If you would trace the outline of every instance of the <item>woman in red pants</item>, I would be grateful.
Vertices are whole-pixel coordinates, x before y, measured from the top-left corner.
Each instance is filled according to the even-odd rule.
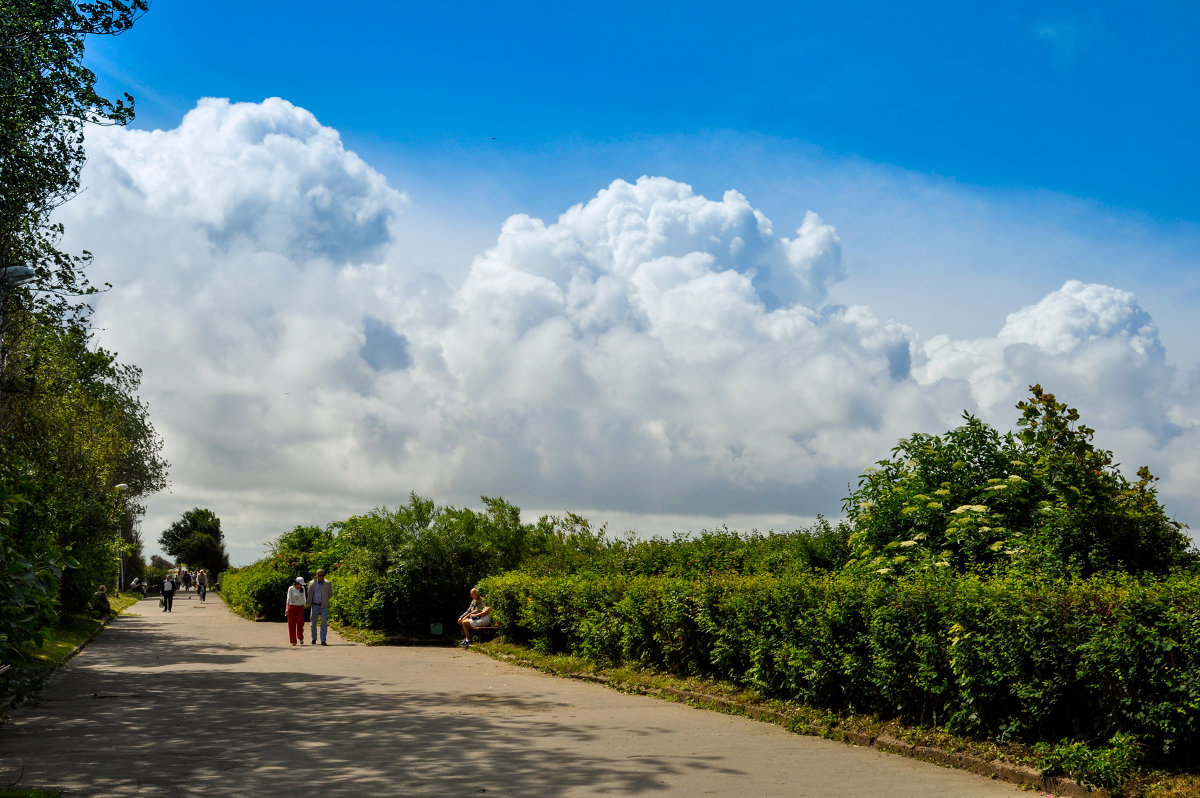
[[[296,645],[298,641],[302,646],[304,643],[304,613],[306,602],[305,580],[301,577],[297,577],[294,584],[288,588],[286,610],[289,635],[292,646]]]

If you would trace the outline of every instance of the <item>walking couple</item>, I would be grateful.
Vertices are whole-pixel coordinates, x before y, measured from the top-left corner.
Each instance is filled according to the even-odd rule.
[[[317,644],[318,628],[318,619],[320,619],[320,645],[327,645],[328,616],[333,585],[325,578],[325,571],[319,568],[312,582],[306,584],[303,577],[296,577],[294,584],[288,588],[286,607],[290,645],[304,644],[304,611],[306,607],[310,608],[311,626],[311,644]]]

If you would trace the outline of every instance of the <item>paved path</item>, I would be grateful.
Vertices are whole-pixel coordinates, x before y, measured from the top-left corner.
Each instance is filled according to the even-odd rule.
[[[203,604],[185,594],[176,599],[174,613],[162,614],[153,598],[131,608],[46,685],[40,701],[17,709],[13,723],[0,729],[0,785],[60,789],[70,796],[266,796],[306,794],[367,798],[400,795],[594,796],[770,796],[970,798],[1030,795],[1014,786],[904,758],[789,733],[776,726],[548,676],[457,649],[364,647],[331,634],[328,647],[289,646],[284,624],[251,623],[236,617],[216,598]]]

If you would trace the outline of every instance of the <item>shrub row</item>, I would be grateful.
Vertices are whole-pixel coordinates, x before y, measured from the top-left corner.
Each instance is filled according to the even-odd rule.
[[[985,579],[938,570],[899,580],[869,578],[847,572],[780,577],[727,575],[695,580],[654,577],[538,577],[512,573],[489,578],[481,585],[508,638],[550,652],[573,652],[603,663],[629,662],[684,674],[718,678],[757,688],[769,696],[937,726],[971,736],[1031,742],[1068,739],[1099,742],[1131,734],[1151,762],[1184,762],[1200,751],[1200,576],[1142,580],[1112,575],[1092,579],[1050,580],[1021,575]]]
[[[326,567],[323,563],[314,564],[300,559],[289,559],[290,555],[276,555],[248,566],[225,571],[221,576],[220,592],[227,605],[240,615],[257,620],[283,621],[285,617],[284,605],[287,590],[299,575],[310,581],[318,567]],[[334,565],[327,568],[334,590],[330,606],[330,615],[333,620],[356,628],[382,630],[397,628],[397,607],[404,603],[395,596],[396,589],[386,579],[370,573],[353,573],[340,570]]]
[[[238,613],[254,618],[281,618],[282,595],[296,575],[309,579],[322,567],[335,584],[330,616],[338,622],[365,629],[424,634],[434,622],[449,628],[468,602],[467,590],[484,576],[515,570],[537,575],[570,574],[689,577],[719,573],[799,572],[819,568],[841,568],[849,558],[849,527],[820,519],[811,529],[784,534],[737,533],[728,530],[706,531],[695,537],[676,535],[671,539],[609,539],[603,530],[592,530],[587,520],[569,513],[562,517],[543,516],[534,524],[521,522],[519,509],[502,499],[483,497],[484,511],[441,506],[413,494],[407,504],[393,509],[383,507],[320,528],[300,525],[271,542],[268,556],[253,565],[227,572],[222,578],[222,592]]]
[[[820,516],[811,528],[782,533],[737,532],[726,529],[704,531],[695,535],[674,534],[671,538],[654,537],[642,540],[629,538],[607,541],[601,550],[572,570],[578,573],[606,573],[633,576],[661,576],[689,578],[721,573],[758,574],[791,574],[813,570],[837,570],[846,565],[851,555],[850,543],[851,529],[846,523],[831,524]],[[527,572],[538,573],[536,562],[534,568],[522,567]]]
[[[299,574],[285,564],[270,560],[264,560],[249,566],[228,570],[221,575],[220,592],[223,599],[235,612],[253,619],[283,620],[285,616],[284,607],[288,588]]]

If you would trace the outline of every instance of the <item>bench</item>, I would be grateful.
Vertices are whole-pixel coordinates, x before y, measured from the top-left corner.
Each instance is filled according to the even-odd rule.
[[[487,631],[489,634],[494,633],[499,629],[499,626],[492,624],[493,625],[472,628],[472,642],[476,642],[476,635]]]

